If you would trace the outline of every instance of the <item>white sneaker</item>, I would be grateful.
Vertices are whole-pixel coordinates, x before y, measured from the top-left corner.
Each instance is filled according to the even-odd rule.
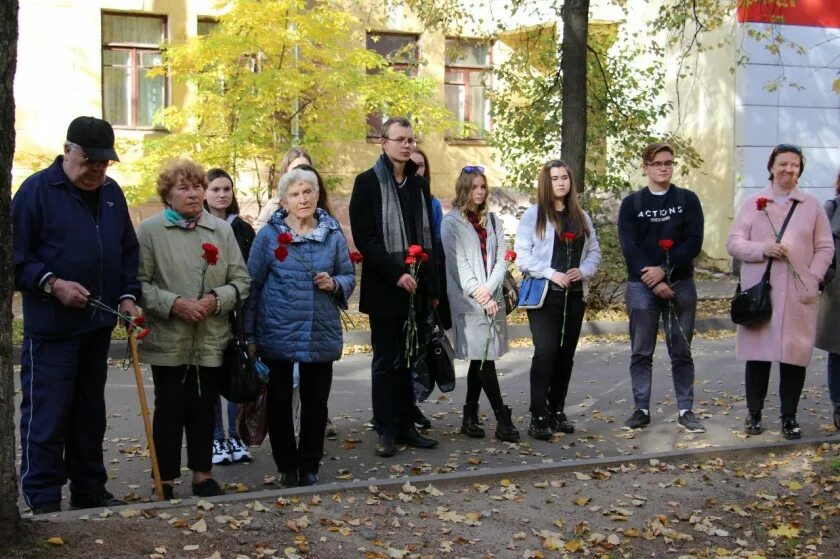
[[[213,440],[213,447],[212,464],[216,465],[223,464],[229,464],[233,461],[227,440],[223,439]]]
[[[252,459],[251,454],[248,448],[244,443],[239,436],[234,436],[227,439],[227,444],[230,451],[233,462],[238,463],[247,462],[251,462]]]
[[[330,437],[337,437],[337,429],[335,425],[328,417],[325,429],[325,436]]]

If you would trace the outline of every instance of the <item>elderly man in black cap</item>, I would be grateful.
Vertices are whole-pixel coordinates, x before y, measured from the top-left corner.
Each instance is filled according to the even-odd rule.
[[[70,503],[73,508],[89,508],[125,504],[107,491],[102,446],[106,426],[104,392],[110,336],[116,322],[115,316],[93,308],[88,303],[92,298],[135,317],[141,313],[136,304],[142,291],[137,276],[139,247],[122,190],[114,180],[106,176],[107,167],[119,158],[114,150],[114,131],[108,122],[92,117],[77,117],[68,128],[64,151],[49,167],[27,178],[12,200],[14,265],[15,283],[23,295],[24,335],[21,363],[21,464],[20,479],[24,498],[34,514],[61,511],[62,486],[70,478]]]

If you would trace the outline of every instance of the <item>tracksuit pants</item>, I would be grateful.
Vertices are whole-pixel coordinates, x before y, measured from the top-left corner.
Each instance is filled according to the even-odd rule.
[[[112,329],[106,328],[58,340],[24,337],[20,372],[22,391],[20,431],[21,443],[21,460],[20,479],[23,496],[30,507],[61,501],[61,488],[69,477],[71,493],[97,493],[104,490],[107,476],[103,461],[102,445],[106,426],[104,389],[107,375],[107,359]]]

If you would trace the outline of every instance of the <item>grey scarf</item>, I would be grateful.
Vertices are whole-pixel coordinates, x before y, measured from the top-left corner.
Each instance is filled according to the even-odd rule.
[[[383,154],[376,162],[373,168],[379,182],[382,202],[382,224],[385,249],[389,255],[396,258],[399,262],[403,262],[408,244],[404,221],[394,176],[385,161],[386,156]],[[422,204],[422,245],[427,252],[432,248],[431,231],[426,204],[425,195],[421,189],[420,193]]]

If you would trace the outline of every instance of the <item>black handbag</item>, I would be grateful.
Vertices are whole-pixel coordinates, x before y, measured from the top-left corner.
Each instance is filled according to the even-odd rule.
[[[747,327],[759,326],[767,322],[772,316],[770,273],[773,261],[771,257],[768,262],[764,273],[760,281],[756,284],[747,289],[742,291],[740,281],[738,282],[735,295],[731,300],[730,309],[731,320],[736,324]],[[781,240],[786,228],[799,201],[794,200],[792,206],[787,215],[778,236],[777,243]]]
[[[437,311],[433,310],[433,321],[431,334],[425,354],[425,362],[430,378],[434,380],[441,392],[451,392],[455,387],[454,349],[441,326]]]
[[[235,308],[229,315],[232,335],[223,353],[223,362],[217,377],[217,384],[219,392],[228,402],[239,403],[247,403],[256,401],[260,393],[261,384],[248,354],[242,319],[242,304],[238,288],[234,285],[236,300]]]
[[[502,283],[502,289],[506,315],[510,315],[518,307],[519,299],[519,287],[510,270],[507,270]]]

